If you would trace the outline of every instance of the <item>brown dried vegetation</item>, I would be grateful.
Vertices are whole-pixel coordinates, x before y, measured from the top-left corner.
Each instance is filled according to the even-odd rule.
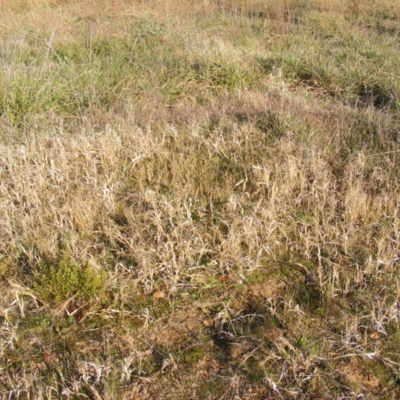
[[[10,399],[282,399],[399,398],[400,193],[400,133],[399,1],[214,0],[152,1],[0,0],[0,397]]]

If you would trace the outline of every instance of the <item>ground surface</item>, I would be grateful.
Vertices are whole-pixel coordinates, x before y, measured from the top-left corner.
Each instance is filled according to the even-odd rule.
[[[109,1],[17,0],[0,2],[0,397],[6,399],[391,399],[400,398],[400,302],[400,159],[400,1],[283,0]]]

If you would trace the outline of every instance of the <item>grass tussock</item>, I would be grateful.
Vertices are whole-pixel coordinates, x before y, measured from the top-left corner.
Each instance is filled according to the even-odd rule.
[[[395,399],[399,397],[399,266],[400,132],[399,1],[264,1],[94,1],[0,1],[0,291],[0,394],[8,399],[251,399],[366,398]]]

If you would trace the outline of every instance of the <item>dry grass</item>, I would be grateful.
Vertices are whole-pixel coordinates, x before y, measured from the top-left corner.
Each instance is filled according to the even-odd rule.
[[[399,150],[400,70],[398,65],[400,8],[399,1],[227,1],[94,1],[0,1],[0,293],[0,395],[6,399],[280,399],[399,398],[399,347],[400,176]]]

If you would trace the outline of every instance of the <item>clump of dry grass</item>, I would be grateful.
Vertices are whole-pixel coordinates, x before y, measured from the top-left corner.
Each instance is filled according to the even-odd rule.
[[[398,135],[399,127],[398,9],[395,4],[289,1],[197,1],[156,3],[96,1],[86,4],[43,0],[39,2],[0,2],[1,15],[0,162],[0,309],[0,393],[7,398],[198,398],[279,398],[398,397],[399,289],[399,162]]]

